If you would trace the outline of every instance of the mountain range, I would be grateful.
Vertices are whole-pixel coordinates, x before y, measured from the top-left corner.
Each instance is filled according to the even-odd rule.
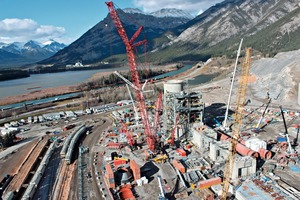
[[[157,52],[153,57],[157,60],[163,61],[178,60],[197,60],[206,59],[212,56],[230,55],[231,56],[235,53],[241,38],[244,38],[244,45],[252,48],[266,55],[272,56],[279,52],[298,49],[300,48],[300,42],[299,27],[300,15],[299,0],[226,0],[210,8],[203,13],[187,23],[177,28],[177,37],[166,42]]]
[[[125,53],[125,48],[123,42],[118,34],[109,13],[105,18],[89,30],[82,36],[67,47],[53,56],[38,63],[47,65],[54,64],[61,64],[62,66],[66,64],[73,64],[79,60],[80,60],[85,64],[90,64],[99,62],[113,55]],[[172,9],[168,13],[166,9],[163,11],[159,11],[159,13],[164,12],[164,17],[161,13],[158,17],[153,14],[146,14],[137,9],[123,9],[125,10],[118,9],[117,11],[119,16],[123,23],[129,38],[133,35],[140,25],[144,26],[143,32],[137,40],[141,40],[146,38],[149,42],[147,48],[152,49],[157,47],[157,44],[154,39],[159,37],[165,32],[183,24],[187,23],[190,19],[185,16],[187,16],[183,11]]]
[[[14,42],[9,44],[1,43],[0,44],[0,57],[1,61],[0,66],[21,65],[23,64],[36,62],[42,60],[51,56],[58,52],[60,50],[67,46],[63,43],[59,43],[53,40],[50,40],[43,43],[36,42],[36,41],[31,40],[29,41],[24,43],[20,42]]]
[[[279,52],[300,49],[300,0],[226,0],[211,7],[201,14],[192,19],[190,16],[182,11],[174,9],[163,9],[159,11],[151,13],[145,13],[138,9],[133,8],[119,9],[117,11],[129,38],[130,38],[141,24],[144,28],[144,32],[135,40],[138,41],[146,38],[148,40],[147,51],[150,52],[148,58],[151,62],[161,63],[191,60],[205,60],[212,56],[218,56],[222,55],[233,56],[236,52],[240,39],[244,37],[244,46],[250,47],[267,56],[272,56]],[[61,67],[67,64],[72,64],[80,60],[85,64],[96,64],[105,61],[112,63],[126,63],[125,47],[116,30],[111,18],[108,14],[106,17],[71,44],[45,60],[38,62],[39,66],[48,65],[54,65],[57,67]],[[139,50],[146,50],[144,46]]]

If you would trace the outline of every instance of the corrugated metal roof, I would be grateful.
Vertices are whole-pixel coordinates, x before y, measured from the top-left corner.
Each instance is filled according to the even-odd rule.
[[[252,182],[246,182],[248,183],[244,183],[241,187],[240,186],[236,192],[240,194],[244,198],[238,198],[238,200],[242,199],[253,200],[272,200],[274,199],[269,193],[265,192],[259,188]],[[237,197],[239,196],[237,193]]]

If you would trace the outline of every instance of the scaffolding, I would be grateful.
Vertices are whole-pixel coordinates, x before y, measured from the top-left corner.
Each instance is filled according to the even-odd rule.
[[[190,124],[193,122],[203,122],[204,106],[202,99],[202,93],[180,91],[182,92],[165,92],[164,97],[163,124],[164,129],[163,130],[166,135],[169,135],[173,130],[177,115],[179,114],[177,133],[175,133],[175,138],[178,138],[185,134],[187,138],[189,136]]]

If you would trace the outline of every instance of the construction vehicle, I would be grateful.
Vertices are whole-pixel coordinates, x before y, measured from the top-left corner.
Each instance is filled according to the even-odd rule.
[[[142,45],[147,43],[147,40],[144,40],[134,43],[140,34],[143,28],[141,25],[136,32],[135,32],[130,40],[129,39],[114,6],[113,2],[109,2],[105,2],[108,8],[111,17],[123,42],[125,46],[132,79],[132,82],[136,89],[135,92],[138,103],[140,109],[140,113],[146,137],[146,141],[149,149],[154,152],[156,150],[156,146],[157,141],[156,134],[151,130],[148,116],[146,108],[144,96],[141,83],[140,82],[140,76],[138,72],[137,67],[135,52],[135,47]]]
[[[114,157],[114,160],[122,160],[128,162],[130,160],[128,158],[118,157]]]
[[[247,48],[246,50],[246,54],[242,65],[241,76],[239,82],[239,86],[238,90],[236,107],[234,123],[232,127],[232,140],[230,141],[229,154],[229,155],[226,160],[225,168],[224,173],[223,184],[222,193],[220,197],[221,200],[226,200],[227,198],[228,193],[230,184],[230,180],[232,175],[236,153],[236,149],[240,135],[242,123],[242,118],[244,110],[244,104],[246,96],[247,87],[248,83],[248,79],[250,68],[251,48]]]
[[[161,155],[156,156],[158,157],[153,158],[153,161],[158,164],[161,163],[165,163],[168,158],[169,157],[165,154]]]

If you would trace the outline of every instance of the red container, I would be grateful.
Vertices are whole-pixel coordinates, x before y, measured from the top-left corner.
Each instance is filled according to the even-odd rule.
[[[185,158],[186,155],[186,151],[183,149],[178,148],[176,151],[180,156],[184,156]]]
[[[179,160],[174,159],[173,162],[173,166],[182,173],[185,173],[186,169],[185,168]]]
[[[220,177],[217,177],[213,178],[202,181],[199,182],[199,188],[201,189],[208,188],[214,185],[217,185],[222,183],[222,179]]]
[[[122,144],[113,142],[110,142],[106,144],[106,147],[112,149],[120,149],[122,146]]]
[[[113,161],[114,163],[115,168],[120,165],[126,164],[126,160],[115,160]]]
[[[114,178],[114,174],[110,164],[108,164],[105,166],[106,172],[106,176],[109,178]]]
[[[130,160],[130,169],[132,170],[135,181],[136,180],[141,178],[140,168],[134,160]]]

